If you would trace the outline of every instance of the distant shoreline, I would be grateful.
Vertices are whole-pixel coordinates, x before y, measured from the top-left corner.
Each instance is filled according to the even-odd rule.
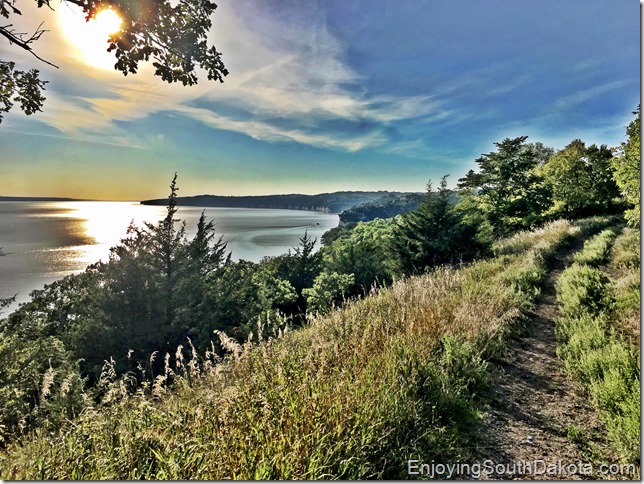
[[[177,197],[177,206],[186,206],[234,208],[277,209],[303,210],[338,214],[351,207],[374,201],[390,195],[402,196],[405,192],[373,191],[344,191],[340,192],[326,193],[314,195],[295,194],[275,195],[243,196],[232,196],[202,195],[183,197]],[[140,201],[141,205],[167,205],[167,198]]]
[[[199,195],[193,196],[177,197],[177,206],[182,207],[208,207],[254,209],[277,209],[310,211],[334,214],[340,214],[346,210],[354,207],[363,206],[392,197],[413,196],[418,194],[413,192],[382,191],[343,191],[313,195],[299,194],[254,195],[240,196]],[[38,197],[0,196],[0,202],[116,202],[137,203],[141,205],[160,206],[167,206],[168,198],[163,198],[144,200],[110,200],[82,199],[67,197]]]

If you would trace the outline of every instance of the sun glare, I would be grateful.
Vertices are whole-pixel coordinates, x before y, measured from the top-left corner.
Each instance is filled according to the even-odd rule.
[[[100,32],[109,35],[113,34],[119,31],[122,23],[122,20],[118,14],[113,10],[108,8],[104,9],[97,13],[94,20],[96,25],[96,29]]]
[[[121,27],[122,20],[116,11],[106,8],[98,12],[93,19],[86,21],[81,11],[75,8],[63,7],[58,9],[60,25],[68,40],[75,50],[75,54],[86,63],[91,66],[111,70],[116,62],[113,53],[107,53],[107,42],[109,36],[119,31]]]

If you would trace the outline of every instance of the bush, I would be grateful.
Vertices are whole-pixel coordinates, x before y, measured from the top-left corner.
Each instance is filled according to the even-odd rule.
[[[630,228],[625,228],[621,235],[616,239],[612,250],[611,259],[611,264],[615,269],[624,268],[628,268],[639,269],[640,265],[640,250],[641,236],[640,231]]]
[[[303,293],[306,298],[309,311],[324,314],[328,313],[337,304],[342,300],[348,289],[354,282],[354,274],[343,274],[322,272],[315,280],[312,288],[304,289]]]

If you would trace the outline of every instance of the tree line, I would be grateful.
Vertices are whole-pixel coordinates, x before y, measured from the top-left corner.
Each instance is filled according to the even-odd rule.
[[[476,159],[477,168],[458,180],[456,194],[447,188],[447,177],[443,177],[435,188],[431,181],[417,209],[392,217],[338,227],[324,234],[322,250],[315,251],[316,240],[304,233],[297,247],[279,256],[263,258],[259,263],[232,259],[225,242],[216,234],[214,224],[201,215],[194,238],[187,238],[184,224],[177,220],[177,177],[171,182],[165,218],[155,224],[131,225],[122,241],[110,251],[109,261],[91,265],[81,274],[68,276],[31,294],[32,299],[0,322],[0,436],[8,437],[54,416],[74,417],[86,400],[100,396],[100,380],[107,361],[118,373],[129,375],[133,391],[163,372],[164,359],[191,351],[217,359],[225,350],[213,341],[213,331],[221,331],[238,340],[258,340],[307,323],[312,313],[324,313],[352,298],[361,297],[400,278],[421,273],[439,265],[457,265],[488,255],[494,239],[559,218],[571,218],[624,211],[630,224],[639,227],[639,110],[627,130],[628,140],[615,150],[575,140],[558,152],[539,143],[528,143],[526,136],[495,142],[495,150]],[[42,393],[45,376],[59,374],[52,385],[66,385],[66,391]]]

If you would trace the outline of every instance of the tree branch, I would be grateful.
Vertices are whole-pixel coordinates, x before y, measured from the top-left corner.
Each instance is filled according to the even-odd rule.
[[[23,49],[29,52],[39,60],[53,67],[58,68],[58,66],[42,58],[36,54],[29,44],[38,40],[46,30],[42,29],[41,30],[42,22],[31,36],[29,39],[23,39],[21,34],[17,34],[8,28],[12,27],[12,24],[0,27],[0,35],[1,35],[8,39],[10,44],[14,44]]]

